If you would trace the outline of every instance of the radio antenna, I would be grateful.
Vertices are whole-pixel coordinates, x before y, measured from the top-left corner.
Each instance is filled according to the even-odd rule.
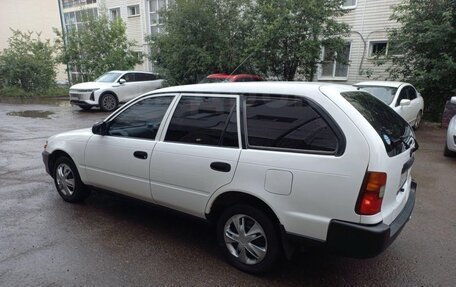
[[[255,53],[253,52],[247,56],[232,72],[229,76],[232,76],[246,61]]]

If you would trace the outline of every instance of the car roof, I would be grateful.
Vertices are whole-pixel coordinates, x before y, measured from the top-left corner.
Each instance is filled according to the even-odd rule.
[[[192,93],[208,93],[233,94],[253,93],[291,95],[306,95],[311,97],[312,92],[320,92],[320,87],[324,87],[327,89],[333,90],[337,92],[352,91],[357,91],[357,88],[353,86],[327,83],[311,82],[299,82],[295,81],[291,82],[269,81],[262,82],[240,82],[210,83],[176,86],[159,89],[152,92],[152,94],[161,93],[183,93],[187,92]]]
[[[402,85],[406,84],[411,85],[405,82],[393,81],[363,81],[365,82],[360,82],[353,85],[356,86],[374,86],[391,87],[398,88]]]

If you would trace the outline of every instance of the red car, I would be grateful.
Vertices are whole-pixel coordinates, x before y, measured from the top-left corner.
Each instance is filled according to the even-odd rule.
[[[201,83],[207,83],[228,82],[247,82],[258,81],[262,81],[264,80],[260,77],[256,75],[244,74],[231,75],[227,74],[212,74],[210,75],[209,75],[200,82]]]

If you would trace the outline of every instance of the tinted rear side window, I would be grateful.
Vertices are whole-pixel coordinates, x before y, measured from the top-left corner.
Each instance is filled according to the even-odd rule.
[[[392,109],[381,101],[369,94],[361,91],[353,91],[351,92],[344,92],[340,94],[351,103],[366,119],[377,132],[381,138],[384,144],[388,154],[391,157],[400,153],[407,149],[407,144],[403,143],[408,141],[410,136],[412,135],[411,128],[405,120]]]
[[[260,147],[297,150],[330,153],[335,153],[338,148],[338,138],[326,121],[305,99],[298,97],[267,95],[246,96],[246,114],[248,141],[249,147]]]
[[[165,141],[195,144],[219,146],[232,147],[238,147],[236,100],[235,98],[221,97],[207,97],[183,96],[180,100],[173,115],[166,134]]]

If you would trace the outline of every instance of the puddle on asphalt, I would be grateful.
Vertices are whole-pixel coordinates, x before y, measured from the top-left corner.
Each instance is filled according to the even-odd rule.
[[[50,115],[54,114],[54,112],[38,110],[26,110],[24,111],[18,111],[8,112],[7,115],[12,116],[16,116],[34,118],[39,118],[50,119]]]

